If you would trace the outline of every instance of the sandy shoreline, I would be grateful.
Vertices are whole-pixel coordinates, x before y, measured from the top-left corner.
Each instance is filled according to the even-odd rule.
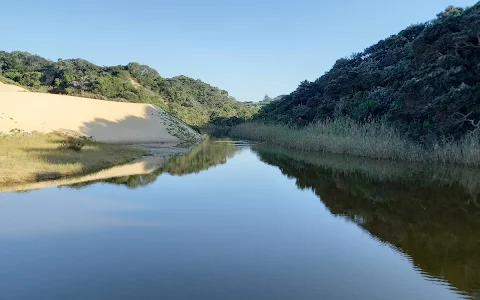
[[[148,174],[163,166],[173,156],[190,151],[189,149],[175,147],[178,145],[193,145],[203,140],[201,135],[179,120],[171,116],[160,108],[154,105],[137,103],[118,102],[43,93],[34,93],[17,86],[0,83],[0,134],[9,134],[13,132],[35,132],[46,133],[57,132],[85,136],[99,142],[108,143],[124,144],[140,149],[150,154],[126,165],[116,166],[96,173],[78,177],[66,177],[55,180],[0,186],[0,191],[23,191],[61,185],[66,185],[132,175]]]
[[[183,148],[177,148],[171,145],[163,144],[139,144],[137,145],[130,145],[132,147],[147,151],[149,154],[145,156],[141,157],[130,163],[113,167],[90,174],[82,176],[71,176],[58,179],[27,183],[22,183],[0,186],[0,192],[18,192],[42,189],[45,188],[83,183],[127,176],[148,174],[153,172],[164,166],[170,159],[178,155],[190,152],[191,149]]]

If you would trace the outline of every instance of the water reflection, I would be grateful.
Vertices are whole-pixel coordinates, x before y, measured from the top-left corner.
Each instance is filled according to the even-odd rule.
[[[233,157],[237,151],[241,149],[239,145],[228,141],[208,139],[195,147],[191,152],[177,156],[168,161],[163,167],[151,173],[147,174],[127,176],[113,178],[104,180],[86,182],[70,185],[65,185],[62,187],[78,188],[83,188],[99,182],[108,183],[118,185],[123,185],[133,189],[140,187],[144,187],[155,182],[160,175],[164,174],[168,174],[177,176],[181,176],[205,171],[214,166],[225,164],[228,158]]]
[[[479,235],[480,211],[479,205],[480,175],[475,169],[407,164],[294,151],[269,146],[209,140],[187,154],[175,158],[152,174],[108,179],[106,184],[85,184],[72,186],[81,189],[44,189],[25,194],[0,193],[0,254],[1,260],[0,289],[8,299],[60,298],[94,299],[98,298],[189,299],[194,295],[201,299],[456,299],[460,296],[479,299],[480,273]]]
[[[304,189],[311,188],[331,212],[355,223],[377,239],[392,246],[408,256],[416,267],[424,276],[440,281],[446,281],[463,295],[467,295],[476,299],[480,299],[480,208],[479,204],[480,182],[480,171],[473,169],[405,164],[361,159],[349,157],[313,154],[305,152],[294,152],[274,147],[258,146],[253,148],[261,160],[268,164],[279,167],[283,174],[296,180],[297,187]]]

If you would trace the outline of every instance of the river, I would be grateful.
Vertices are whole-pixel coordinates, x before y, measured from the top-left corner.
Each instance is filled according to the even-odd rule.
[[[480,299],[480,176],[476,170],[453,167],[424,166],[300,152],[264,145],[211,140],[200,145],[191,152],[175,158],[154,173],[17,193],[0,193],[0,299],[336,299]]]

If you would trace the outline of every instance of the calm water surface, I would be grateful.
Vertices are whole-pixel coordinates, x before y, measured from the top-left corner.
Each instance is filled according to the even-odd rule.
[[[451,169],[423,169],[417,166],[293,152],[266,146],[251,146],[228,143],[206,142],[189,154],[176,158],[155,174],[112,179],[107,181],[19,193],[0,193],[0,299],[342,299],[480,299],[480,236],[479,179],[475,170]]]

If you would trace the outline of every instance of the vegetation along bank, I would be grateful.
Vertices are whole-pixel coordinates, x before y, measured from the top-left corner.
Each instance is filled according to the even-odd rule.
[[[398,33],[383,40],[359,53],[338,60],[330,70],[316,80],[302,82],[294,92],[264,106],[254,118],[254,123],[239,125],[229,132],[232,136],[271,142],[294,148],[350,154],[379,158],[456,163],[480,166],[480,3],[468,8],[449,7],[431,21],[412,25]]]

